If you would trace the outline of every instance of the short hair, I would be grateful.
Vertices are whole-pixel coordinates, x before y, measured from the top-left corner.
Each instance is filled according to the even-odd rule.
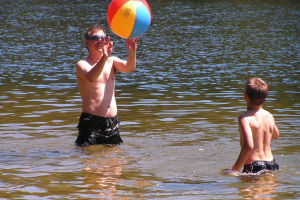
[[[259,106],[263,104],[267,96],[268,92],[268,85],[261,79],[257,77],[253,77],[255,78],[250,78],[247,82],[245,88],[245,92],[248,96],[251,104],[257,106]]]
[[[87,39],[92,36],[92,34],[91,36],[92,32],[96,31],[100,31],[100,30],[104,32],[104,34],[106,34],[103,28],[104,27],[102,27],[98,25],[93,25],[89,27],[88,27],[85,32],[84,34],[84,38]]]

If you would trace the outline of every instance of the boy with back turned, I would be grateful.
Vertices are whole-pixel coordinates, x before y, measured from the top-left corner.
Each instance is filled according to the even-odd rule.
[[[259,78],[255,77],[256,78],[251,78],[247,81],[244,94],[244,97],[247,104],[247,111],[241,114],[238,118],[240,136],[240,140],[241,150],[237,160],[234,165],[230,168],[232,171],[237,172],[241,170],[244,165],[243,173],[256,173],[263,170],[269,170],[274,171],[279,170],[279,166],[273,157],[270,146],[271,139],[277,140],[279,136],[279,132],[274,120],[273,116],[267,111],[262,108],[264,102],[268,92],[268,85],[264,81]]]

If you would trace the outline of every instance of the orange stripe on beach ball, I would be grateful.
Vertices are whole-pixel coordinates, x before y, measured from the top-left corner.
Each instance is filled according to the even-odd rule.
[[[135,21],[136,10],[134,6],[134,1],[129,1],[123,5],[115,14],[112,20],[111,24],[111,28],[114,33],[124,38],[130,37],[129,36],[133,28]]]
[[[127,0],[112,0],[112,1],[109,5],[108,9],[107,10],[107,20],[108,22],[110,28],[111,26],[111,22],[116,12],[127,2],[129,1]]]

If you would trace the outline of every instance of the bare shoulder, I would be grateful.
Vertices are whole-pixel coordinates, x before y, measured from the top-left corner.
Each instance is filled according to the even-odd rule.
[[[112,56],[108,58],[106,62],[107,65],[112,68],[115,68],[115,63],[119,61],[120,59],[118,57]]]
[[[249,111],[246,111],[242,113],[238,116],[238,119],[239,121],[248,117],[251,115]]]
[[[238,116],[238,121],[239,127],[243,129],[244,131],[244,129],[247,125],[248,123],[249,125],[249,114],[247,110],[246,112],[242,113]]]
[[[274,120],[274,118],[272,114],[268,111],[264,109],[261,109],[262,116],[265,118],[268,118]]]
[[[113,60],[119,59],[119,58],[115,56],[111,56],[107,59],[113,61],[115,61]]]
[[[117,57],[112,56],[111,58],[110,56],[110,62],[112,65],[113,68],[114,66],[115,71],[120,72],[127,72],[126,67],[126,61],[123,60]]]
[[[117,62],[122,62],[124,61],[119,58],[115,56],[112,56],[108,58],[108,62],[114,62],[112,63]]]
[[[272,114],[268,111],[264,109],[261,109],[262,112],[267,115],[271,115]]]
[[[75,66],[77,67],[75,68],[79,68],[89,65],[89,64],[86,59],[87,58],[83,59],[82,59],[77,62]]]

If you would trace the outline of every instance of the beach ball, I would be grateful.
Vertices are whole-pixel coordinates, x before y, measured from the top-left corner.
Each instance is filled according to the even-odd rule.
[[[112,0],[107,10],[107,18],[108,24],[113,33],[123,38],[134,38],[144,33],[148,28],[150,24],[151,20],[151,13],[150,8],[146,0]]]

